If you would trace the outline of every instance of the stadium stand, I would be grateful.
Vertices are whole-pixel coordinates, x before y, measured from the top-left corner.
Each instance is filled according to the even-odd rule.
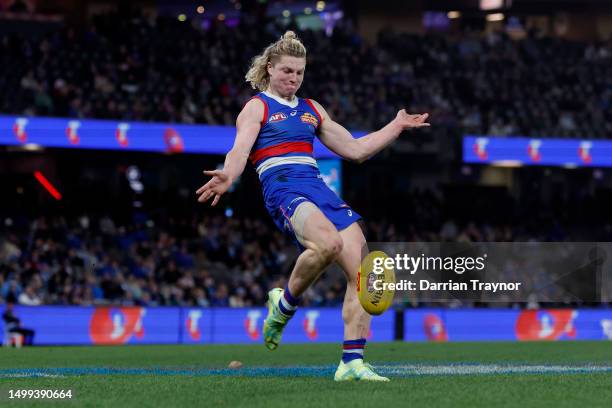
[[[429,109],[439,128],[459,129],[465,133],[546,137],[574,137],[607,138],[612,132],[611,48],[609,43],[599,42],[586,43],[541,36],[532,30],[525,39],[516,41],[500,32],[485,34],[468,30],[452,35],[427,34],[423,35],[399,34],[389,30],[381,31],[375,44],[369,44],[348,25],[340,23],[329,38],[323,31],[304,30],[300,34],[309,49],[308,78],[302,91],[303,95],[315,95],[337,121],[352,129],[372,129],[380,127],[402,106],[415,111]],[[101,118],[232,125],[239,110],[252,93],[243,79],[250,57],[286,29],[272,22],[246,17],[234,28],[219,22],[204,27],[167,17],[150,18],[112,14],[94,16],[86,28],[59,27],[44,34],[5,34],[0,37],[0,88],[3,96],[0,100],[0,112],[46,116]]]

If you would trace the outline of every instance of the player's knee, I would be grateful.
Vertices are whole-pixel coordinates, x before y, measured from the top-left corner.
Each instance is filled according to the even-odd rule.
[[[341,237],[336,231],[335,233],[331,233],[327,236],[325,238],[318,247],[318,254],[321,259],[324,263],[332,263],[341,252],[343,248],[343,242]]]

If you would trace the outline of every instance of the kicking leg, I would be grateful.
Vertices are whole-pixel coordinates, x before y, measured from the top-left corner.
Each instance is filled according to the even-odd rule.
[[[347,288],[343,304],[342,315],[344,323],[344,339],[342,360],[335,374],[335,381],[359,380],[380,381],[390,381],[386,378],[375,373],[370,365],[363,363],[363,356],[366,343],[366,338],[370,330],[371,317],[362,307],[358,299],[357,288],[358,271],[360,267],[362,256],[362,251],[367,244],[361,228],[357,223],[354,223],[340,232],[343,242],[343,249],[337,258],[337,262],[343,270],[347,280]]]

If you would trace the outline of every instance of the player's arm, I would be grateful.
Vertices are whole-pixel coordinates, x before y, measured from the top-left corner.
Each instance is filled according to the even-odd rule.
[[[241,175],[245,168],[251,149],[255,142],[261,127],[261,123],[264,112],[263,102],[258,99],[252,99],[245,106],[238,116],[236,123],[237,132],[233,147],[227,154],[225,160],[223,170],[215,170],[203,171],[204,174],[213,177],[195,192],[199,195],[198,201],[203,203],[214,196],[212,206],[216,205],[220,198],[231,186],[236,179]]]
[[[403,109],[399,111],[395,119],[379,130],[357,139],[352,136],[349,131],[342,126],[331,119],[323,107],[315,101],[311,100],[314,104],[322,118],[319,134],[319,138],[324,145],[332,151],[345,159],[361,163],[374,155],[393,142],[406,129],[426,127],[431,126],[426,121],[429,115],[427,113],[414,115],[409,114]]]

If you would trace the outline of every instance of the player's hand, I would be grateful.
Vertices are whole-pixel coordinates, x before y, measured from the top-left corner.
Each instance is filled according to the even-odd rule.
[[[415,128],[429,127],[431,125],[426,121],[429,116],[429,113],[419,114],[409,114],[403,109],[396,114],[395,122],[405,130]]]
[[[208,171],[203,171],[204,175],[213,177],[195,192],[199,195],[198,202],[204,203],[214,196],[211,206],[215,206],[221,197],[230,187],[232,183],[229,176],[222,170],[212,170]]]

